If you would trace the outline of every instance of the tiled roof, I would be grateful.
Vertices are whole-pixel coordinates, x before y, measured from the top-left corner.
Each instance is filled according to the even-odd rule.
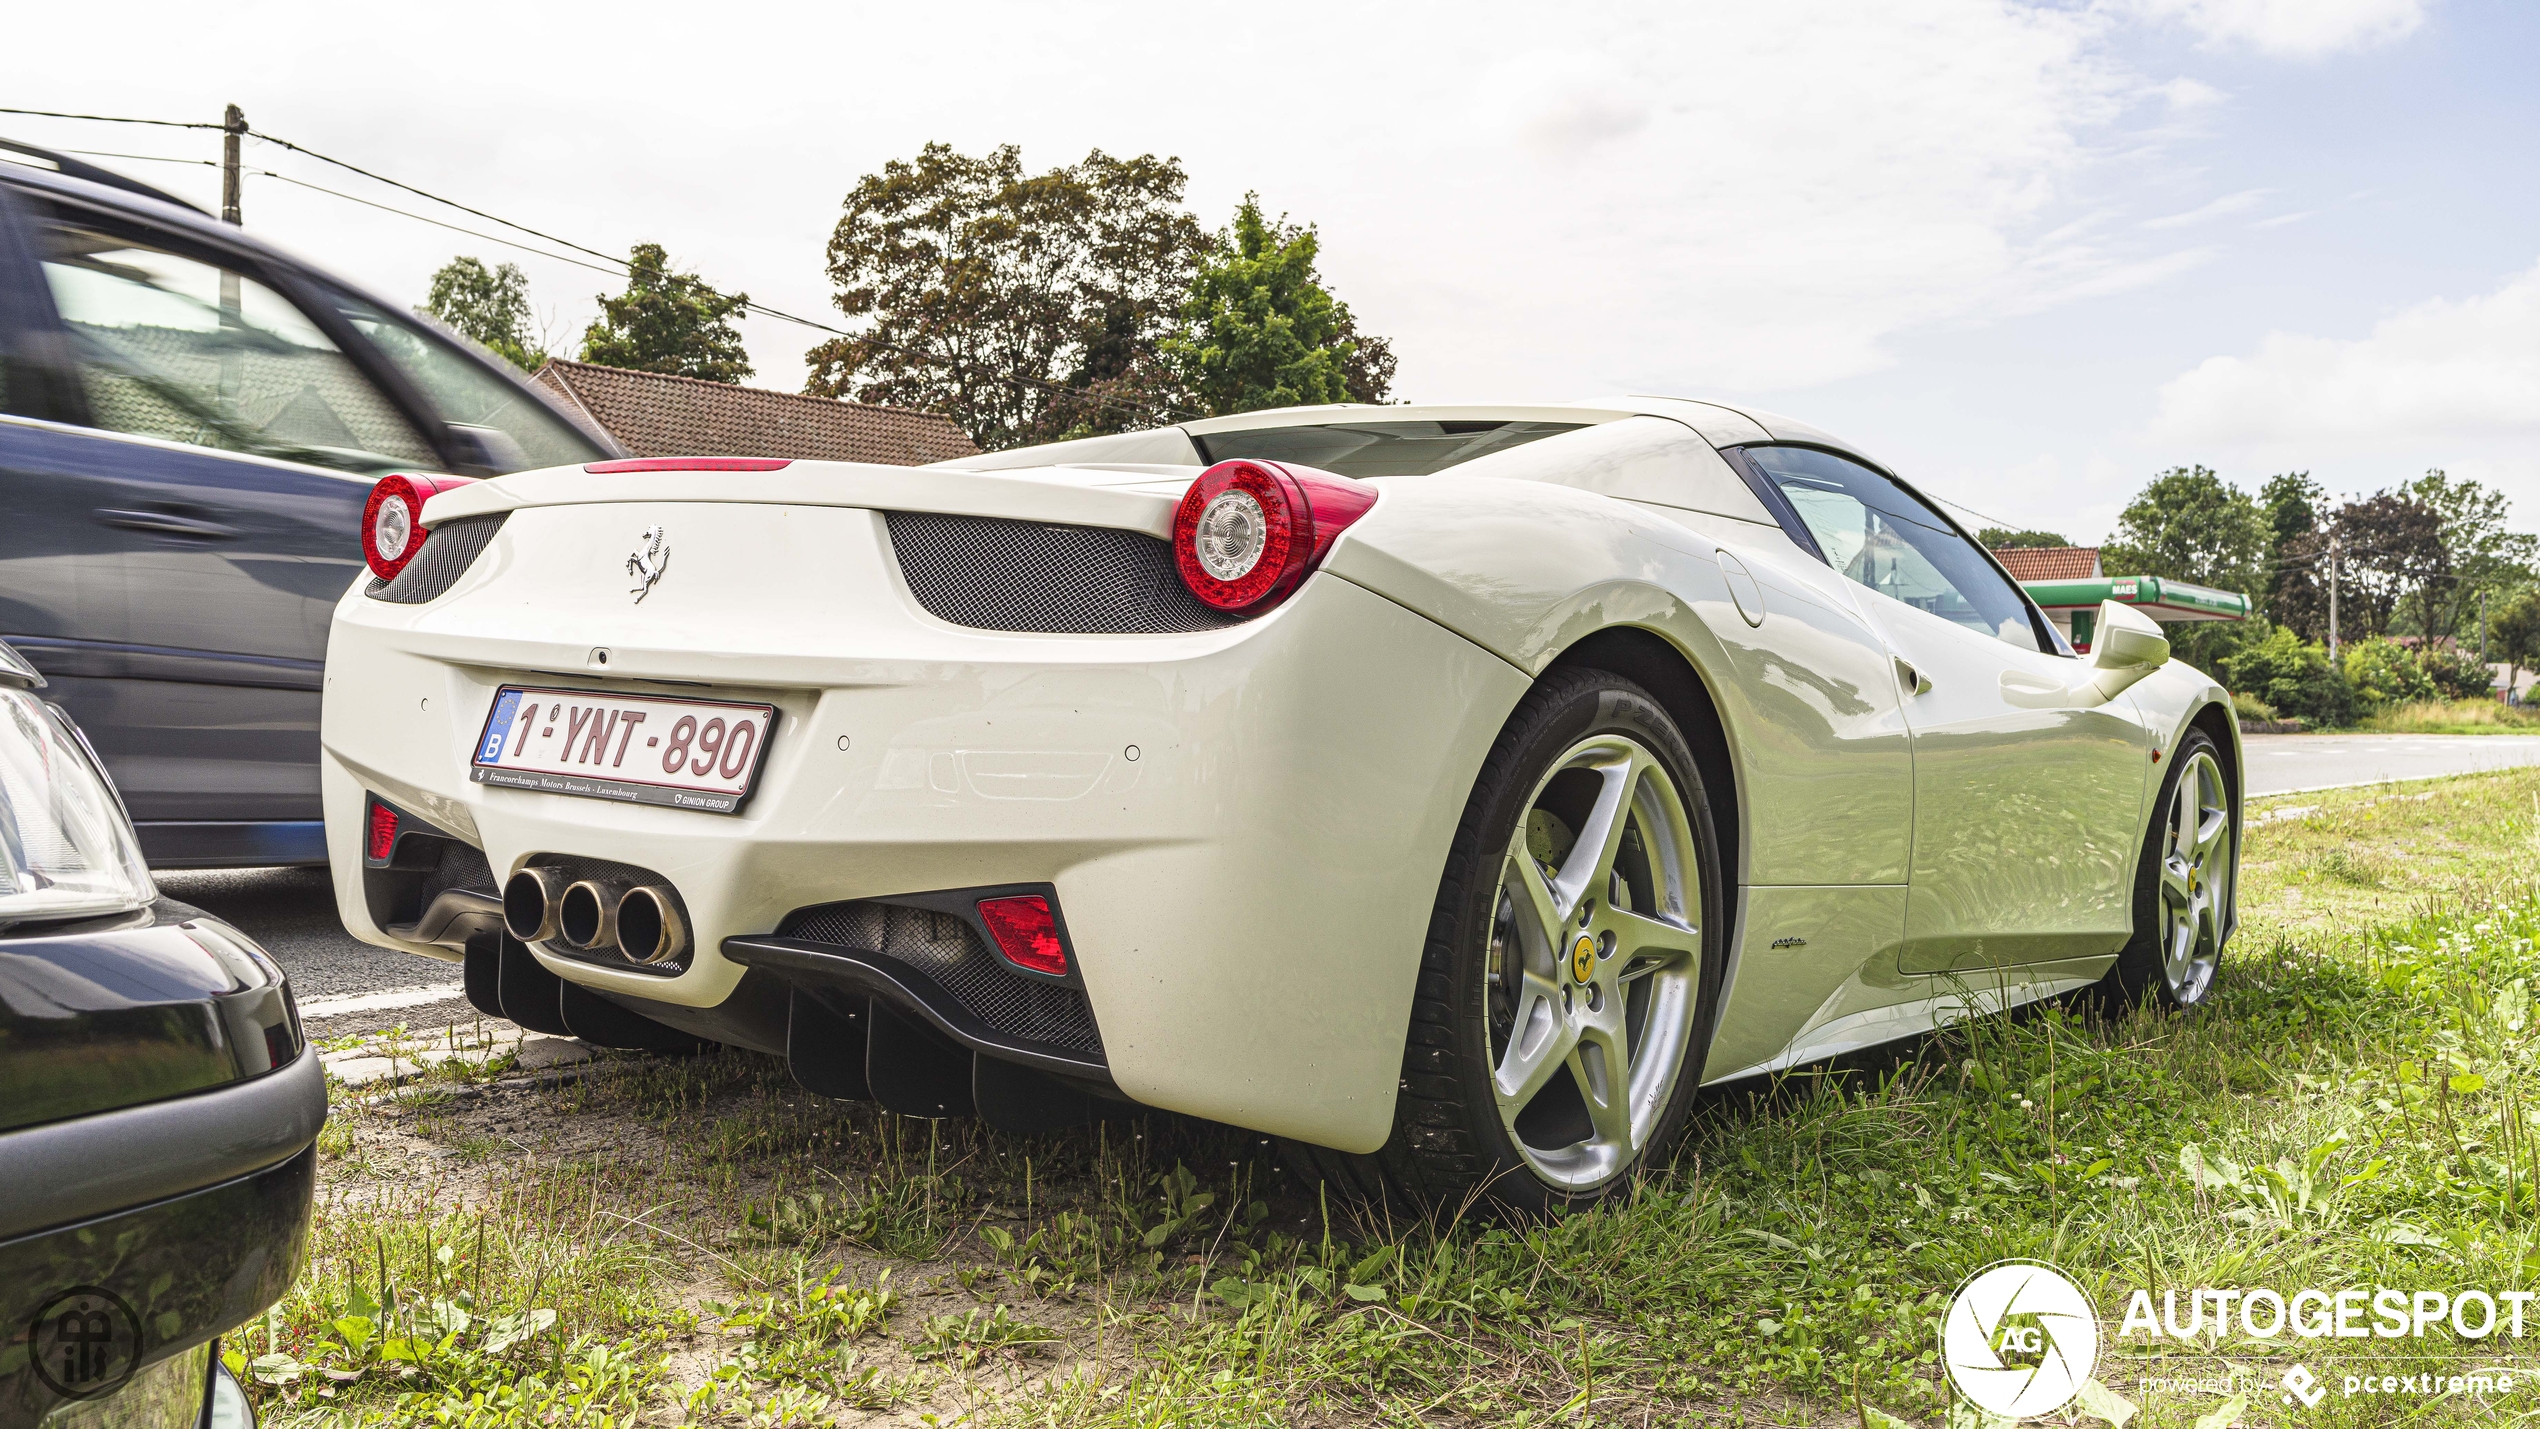
[[[535,376],[580,424],[608,433],[632,456],[723,455],[921,465],[971,455],[977,448],[949,418],[931,414],[563,360],[550,360]]]
[[[2015,580],[2023,581],[2062,581],[2096,579],[2103,575],[2097,548],[2060,547],[2007,547],[1994,549],[1993,553]]]

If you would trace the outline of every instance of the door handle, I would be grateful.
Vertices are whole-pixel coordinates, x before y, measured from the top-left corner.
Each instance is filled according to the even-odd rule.
[[[1921,675],[1914,666],[1901,657],[1894,657],[1894,665],[1903,691],[1908,697],[1929,692],[1933,687],[1930,681]]]
[[[233,539],[238,534],[234,528],[218,523],[160,511],[102,508],[93,513],[95,519],[106,526],[161,535],[178,536],[201,540]]]

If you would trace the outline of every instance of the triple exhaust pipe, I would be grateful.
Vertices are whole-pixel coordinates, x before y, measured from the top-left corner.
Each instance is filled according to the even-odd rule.
[[[503,888],[503,911],[506,930],[523,943],[560,942],[584,953],[614,951],[638,964],[659,964],[675,960],[687,951],[690,938],[668,887],[609,878],[594,878],[567,883],[563,874],[551,868],[527,867],[514,874]]]

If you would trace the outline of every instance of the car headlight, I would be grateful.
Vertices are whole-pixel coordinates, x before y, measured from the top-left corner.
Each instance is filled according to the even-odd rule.
[[[30,921],[102,916],[140,909],[157,896],[135,834],[110,781],[67,716],[25,690],[10,687],[0,682],[0,930]]]

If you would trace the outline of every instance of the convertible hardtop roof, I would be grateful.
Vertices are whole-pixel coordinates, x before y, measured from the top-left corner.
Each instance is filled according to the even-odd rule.
[[[1800,442],[1849,450],[1858,449],[1818,429],[1774,413],[1702,400],[1638,394],[1564,403],[1333,404],[1270,409],[1196,420],[1166,427],[993,452],[935,463],[939,467],[984,471],[1086,464],[1199,465],[1197,437],[1284,427],[1398,423],[1527,423],[1593,425],[1635,416],[1656,416],[1682,422],[1719,448],[1768,441]]]

